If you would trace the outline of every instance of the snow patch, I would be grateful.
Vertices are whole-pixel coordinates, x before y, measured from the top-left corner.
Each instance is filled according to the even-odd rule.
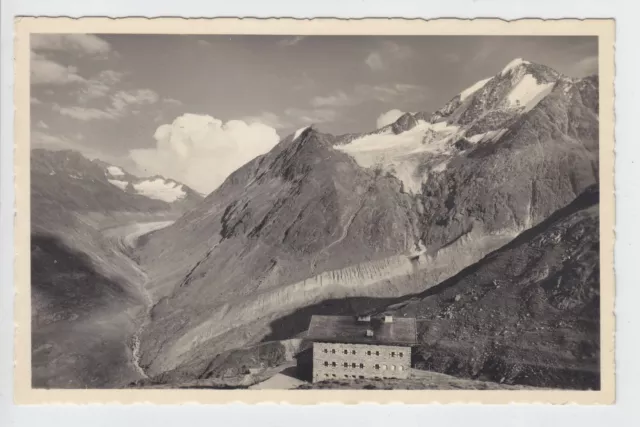
[[[525,112],[527,112],[534,108],[540,100],[550,93],[553,88],[554,84],[553,82],[539,84],[535,78],[530,74],[525,74],[522,78],[511,91],[507,97],[507,101],[511,107],[524,107]]]
[[[160,178],[155,178],[157,179],[143,181],[133,184],[134,189],[140,194],[153,199],[161,200],[167,202],[173,202],[187,195],[183,189],[183,186],[174,182],[168,182]]]
[[[303,132],[307,129],[308,129],[308,126],[299,129],[294,133],[293,140],[296,140],[301,134]]]
[[[500,139],[507,131],[507,129],[498,129],[496,130],[490,131],[483,133],[478,134],[468,137],[467,136],[467,140],[473,143],[486,142],[494,142]]]
[[[471,95],[476,92],[482,88],[488,83],[491,78],[486,78],[488,79],[481,80],[477,82],[460,93],[460,99],[461,103],[463,101]]]
[[[108,166],[107,169],[108,173],[112,176],[120,176],[125,175],[124,171],[120,168],[116,166]]]
[[[504,76],[507,73],[513,69],[521,65],[526,64],[530,64],[530,62],[526,61],[521,58],[516,58],[506,65],[504,69],[502,70],[500,74]]]
[[[379,167],[395,176],[403,182],[405,190],[415,193],[420,192],[425,177],[418,176],[417,171],[418,166],[425,161],[424,154],[429,158],[452,154],[452,144],[460,131],[456,125],[450,125],[443,121],[433,124],[426,122],[420,122],[413,128],[397,135],[391,133],[371,134],[355,139],[348,144],[334,146],[334,149],[347,153],[362,167],[368,168]]]
[[[123,181],[112,179],[108,179],[107,181],[113,185],[119,188],[124,191],[127,187],[129,183],[125,181]]]
[[[433,172],[440,173],[445,171],[447,167],[449,162],[447,161],[445,161],[440,163],[434,167],[432,169]]]
[[[443,132],[452,133],[458,131],[459,127],[455,125],[451,125],[449,124],[445,121],[441,121],[430,125],[430,129],[436,132]],[[422,123],[429,125],[428,124],[430,123],[422,121]]]

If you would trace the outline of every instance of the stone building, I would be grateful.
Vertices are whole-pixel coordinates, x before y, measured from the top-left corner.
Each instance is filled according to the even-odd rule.
[[[411,346],[416,345],[416,321],[412,318],[395,318],[388,316],[373,318],[369,316],[312,316],[307,337],[313,344],[313,369],[312,378],[313,382],[335,379],[394,378],[407,378],[411,365]]]

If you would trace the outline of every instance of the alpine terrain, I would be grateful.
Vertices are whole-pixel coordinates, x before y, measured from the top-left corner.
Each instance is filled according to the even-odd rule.
[[[68,160],[34,152],[34,203],[42,203],[43,218],[34,218],[34,259],[43,278],[34,277],[35,306],[54,307],[37,314],[38,322],[69,322],[73,316],[91,316],[94,322],[74,322],[90,336],[93,328],[103,328],[100,316],[118,311],[123,326],[110,323],[112,342],[120,342],[120,351],[103,340],[82,344],[106,348],[91,354],[115,360],[124,356],[124,336],[135,337],[135,363],[122,364],[117,379],[126,378],[126,369],[138,372],[129,379],[178,386],[198,379],[224,376],[229,354],[240,355],[261,368],[279,363],[285,355],[302,349],[290,340],[303,338],[311,314],[352,313],[375,310],[416,316],[421,323],[417,366],[469,378],[545,387],[597,388],[599,351],[598,314],[598,77],[570,78],[542,64],[516,59],[492,77],[475,83],[434,112],[405,113],[394,123],[369,133],[333,136],[308,126],[287,137],[268,152],[239,168],[202,201],[182,185],[156,177],[143,182],[116,170],[66,154]],[[146,221],[173,220],[174,214],[189,209],[172,223],[131,244],[130,259],[88,231],[105,228],[112,218],[90,214],[98,202],[101,209],[133,218],[142,211]],[[82,353],[56,357],[51,333],[41,328],[40,345],[34,345],[34,357],[57,363],[62,372],[84,362],[94,384],[101,384],[98,365],[106,360],[84,361]],[[52,250],[72,261],[103,266],[99,271],[50,263]],[[144,293],[148,309],[143,328],[135,329],[134,311]],[[74,278],[61,289],[43,281],[52,272]],[[43,230],[53,224],[66,233],[67,246]],[[67,308],[63,300],[90,291],[82,304]],[[72,288],[82,274],[91,274],[92,287]],[[74,215],[54,207],[71,204]],[[71,166],[83,164],[81,178]],[[65,172],[48,166],[63,162]],[[71,229],[81,220],[84,228]]]
[[[136,332],[144,320],[150,301],[143,286],[147,276],[132,259],[130,251],[138,237],[156,228],[168,225],[182,213],[198,204],[203,197],[184,185],[162,177],[138,178],[115,166],[96,160],[92,161],[73,151],[52,151],[37,149],[31,151],[31,238],[32,366],[34,387],[117,387],[141,376],[134,357]]]

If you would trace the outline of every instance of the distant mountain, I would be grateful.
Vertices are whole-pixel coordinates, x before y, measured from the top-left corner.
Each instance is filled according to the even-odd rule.
[[[202,197],[184,185],[164,178],[138,178],[117,167],[96,160],[92,161],[73,151],[51,151],[38,149],[31,152],[31,264],[32,352],[33,386],[38,387],[110,387],[123,385],[139,375],[131,362],[131,345],[129,341],[138,321],[137,313],[144,310],[145,296],[140,290],[146,276],[126,254],[130,245],[144,229],[138,223],[154,226],[154,222],[171,221],[201,201]]]
[[[78,152],[70,150],[53,151],[35,148],[31,153],[31,181],[32,221],[38,226],[46,216],[58,214],[98,212],[104,214],[111,212],[140,212],[144,213],[164,211],[183,212],[195,206],[204,198],[186,185],[161,177],[141,178],[128,173],[122,169],[99,160],[89,160]],[[46,226],[59,225],[59,218],[52,223],[45,223]]]
[[[297,310],[331,299],[362,296],[390,298],[425,290],[459,272],[573,201],[579,193],[598,182],[598,78],[571,79],[545,66],[516,59],[491,79],[483,80],[459,94],[435,113],[407,113],[390,125],[367,134],[331,136],[308,127],[284,139],[273,150],[238,169],[214,192],[171,226],[153,233],[138,254],[152,277],[150,290],[156,302],[152,312],[152,321],[142,338],[142,362],[152,375],[186,365],[190,371],[204,368],[213,354],[258,341],[272,333],[269,324]]]

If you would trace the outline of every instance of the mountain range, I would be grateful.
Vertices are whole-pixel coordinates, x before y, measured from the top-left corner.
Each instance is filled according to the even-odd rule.
[[[563,343],[548,344],[535,362],[521,357],[543,334],[538,332],[509,344],[511,359],[493,357],[511,341],[501,338],[481,341],[477,336],[501,333],[517,321],[521,330],[550,327],[551,320],[573,326],[587,315],[596,315],[597,287],[592,269],[586,283],[577,279],[597,258],[597,202],[577,217],[557,217],[585,194],[593,194],[598,183],[598,76],[576,79],[565,76],[548,67],[517,58],[492,77],[473,84],[435,112],[407,112],[390,125],[365,134],[329,135],[309,126],[285,138],[270,151],[239,168],[203,200],[184,185],[162,178],[137,178],[111,166],[92,161],[87,175],[101,192],[84,191],[66,166],[67,175],[47,172],[51,160],[35,162],[40,179],[32,179],[33,215],[46,217],[45,225],[61,222],[47,207],[62,206],[95,222],[96,212],[127,211],[128,218],[148,222],[163,216],[176,221],[145,236],[124,251],[144,274],[142,289],[147,299],[145,315],[136,311],[135,345],[135,370],[140,377],[173,384],[204,376],[216,355],[273,340],[302,338],[310,316],[316,313],[354,313],[373,309],[415,315],[423,322],[419,363],[442,372],[526,384],[522,372],[533,366],[560,367],[529,381],[529,385],[593,387],[598,357],[598,328],[580,322],[580,337],[563,337],[589,354],[563,352]],[[474,346],[485,345],[486,360],[470,362]],[[557,259],[559,252],[577,254],[591,263],[575,265],[575,258]],[[506,304],[519,292],[532,293],[520,303]],[[125,374],[97,382],[122,385]],[[91,241],[104,240],[104,220],[101,214],[99,232]],[[132,290],[137,279],[133,273],[125,275]],[[528,250],[514,256],[513,242]],[[85,246],[81,251],[95,257],[101,253]],[[511,361],[518,359],[525,368],[517,370]],[[501,320],[487,322],[486,312]],[[495,266],[518,264],[510,270]],[[548,271],[536,278],[528,277],[539,271]],[[583,224],[578,238],[575,223]],[[114,305],[138,307],[121,301]]]

